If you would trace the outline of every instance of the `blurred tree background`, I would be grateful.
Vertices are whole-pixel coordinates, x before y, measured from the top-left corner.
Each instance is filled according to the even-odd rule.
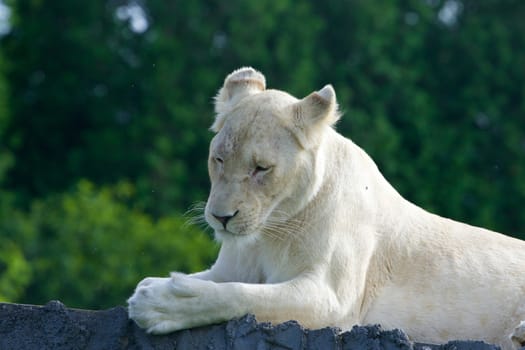
[[[518,0],[314,0],[185,1],[137,0],[78,1],[2,0],[0,8],[0,300],[40,304],[56,298],[73,307],[100,308],[123,303],[144,275],[165,275],[169,270],[195,271],[207,267],[214,259],[218,248],[204,228],[187,224],[186,210],[195,202],[206,200],[208,185],[206,162],[213,112],[212,99],[228,72],[249,64],[265,73],[269,85],[301,97],[331,82],[334,86],[344,115],[337,129],[360,145],[374,158],[385,175],[406,198],[435,213],[525,239],[525,2]]]

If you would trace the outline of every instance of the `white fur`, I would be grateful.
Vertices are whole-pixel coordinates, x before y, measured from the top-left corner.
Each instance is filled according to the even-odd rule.
[[[130,317],[151,333],[161,333],[223,321],[253,312],[259,320],[277,322],[294,319],[309,327],[338,326],[346,330],[355,324],[381,323],[384,327],[404,329],[412,339],[420,342],[441,343],[454,339],[480,339],[510,349],[518,348],[525,340],[525,242],[483,229],[446,219],[429,213],[402,198],[383,177],[374,163],[364,151],[331,129],[338,117],[334,88],[329,86],[300,100],[278,90],[266,90],[264,76],[251,68],[243,68],[228,76],[216,100],[217,118],[212,129],[217,133],[210,146],[209,168],[212,185],[204,216],[223,243],[217,260],[210,270],[191,275],[175,273],[169,278],[148,278],[140,282],[129,302]],[[217,217],[232,216],[224,225]]]

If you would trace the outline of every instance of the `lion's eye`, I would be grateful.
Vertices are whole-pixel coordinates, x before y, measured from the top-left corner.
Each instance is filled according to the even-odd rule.
[[[252,175],[255,176],[255,175],[267,173],[270,169],[271,171],[271,167],[269,166],[256,165],[255,169],[253,171]]]
[[[223,160],[221,157],[215,157],[214,159],[216,163],[221,164],[223,164],[224,161]]]

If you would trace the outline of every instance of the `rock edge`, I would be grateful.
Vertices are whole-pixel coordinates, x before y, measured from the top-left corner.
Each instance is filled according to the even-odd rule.
[[[44,306],[0,303],[0,350],[46,349],[61,350],[91,349],[95,350],[132,349],[156,349],[238,350],[251,349],[264,350],[269,349],[308,350],[312,349],[363,350],[497,350],[497,346],[478,341],[455,341],[440,345],[416,343],[409,340],[405,333],[400,330],[382,330],[379,325],[363,326],[356,326],[350,331],[342,333],[337,328],[326,328],[315,330],[306,329],[293,320],[275,326],[268,323],[258,323],[252,314],[220,324],[180,331],[161,336],[148,335],[128,318],[126,309],[121,306],[105,310],[95,311],[68,308],[58,301],[51,301]]]

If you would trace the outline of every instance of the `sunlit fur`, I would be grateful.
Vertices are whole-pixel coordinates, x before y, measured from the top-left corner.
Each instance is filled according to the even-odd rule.
[[[216,99],[216,119],[211,128],[216,134],[210,145],[209,168],[211,186],[209,200],[194,207],[188,214],[190,221],[203,225],[204,221],[213,229],[222,246],[217,260],[209,270],[190,275],[174,273],[168,278],[149,278],[142,281],[129,301],[129,316],[151,333],[161,333],[223,321],[253,312],[260,321],[281,322],[293,318],[308,327],[336,326],[346,330],[356,324],[380,323],[385,328],[402,328],[415,341],[430,343],[443,343],[453,339],[477,339],[500,345],[506,350],[520,348],[525,342],[525,242],[490,231],[460,223],[431,214],[404,199],[384,178],[370,157],[351,141],[338,134],[332,127],[339,117],[334,89],[328,85],[300,100],[282,91],[266,89],[265,77],[250,67],[235,71],[227,77]]]

